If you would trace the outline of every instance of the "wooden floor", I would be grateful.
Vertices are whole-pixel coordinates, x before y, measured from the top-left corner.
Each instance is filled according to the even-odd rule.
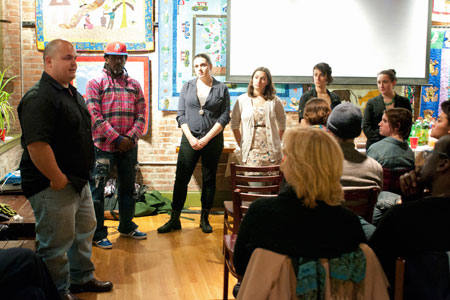
[[[96,299],[100,300],[147,299],[164,300],[193,299],[197,300],[216,299],[222,299],[223,291],[223,258],[222,251],[223,215],[213,215],[209,218],[214,230],[212,234],[204,234],[199,227],[199,214],[186,214],[181,215],[195,220],[181,219],[183,230],[166,234],[157,234],[156,229],[165,223],[170,217],[166,214],[156,216],[135,218],[140,230],[148,234],[148,239],[140,241],[121,237],[117,231],[118,221],[104,221],[109,228],[109,237],[113,245],[113,249],[106,250],[93,247],[93,261],[96,267],[95,275],[97,279],[113,281],[114,287],[113,291],[108,293],[87,293],[77,294],[80,298],[90,300]],[[234,299],[230,293],[236,281],[230,274],[229,293],[230,299]]]

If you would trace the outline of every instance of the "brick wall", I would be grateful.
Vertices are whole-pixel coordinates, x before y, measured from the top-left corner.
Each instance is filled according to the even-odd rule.
[[[160,191],[172,191],[175,175],[175,168],[177,156],[174,144],[177,144],[181,136],[181,131],[177,126],[175,119],[176,113],[159,111],[157,103],[158,71],[157,52],[151,53],[139,53],[139,55],[148,55],[152,62],[151,111],[151,126],[149,132],[139,143],[139,160],[141,164],[138,176],[139,181],[147,185],[152,189],[156,189]],[[11,24],[1,25],[2,34],[1,39],[4,46],[3,61],[5,65],[12,65],[11,73],[21,75],[14,82],[13,104],[17,105],[21,97],[40,77],[43,69],[42,52],[37,50],[35,28],[22,28],[22,21],[35,21],[35,0],[1,0],[10,15]],[[223,154],[221,158],[217,176],[217,183],[218,191],[230,190],[229,179],[224,177],[226,167],[227,155]],[[189,186],[189,191],[198,191],[201,180],[200,166],[198,166]],[[297,113],[288,113],[289,126],[297,124]],[[225,132],[226,139],[233,140],[231,131],[228,126]],[[20,132],[20,126],[16,125],[15,130]],[[157,32],[154,40],[158,41]]]

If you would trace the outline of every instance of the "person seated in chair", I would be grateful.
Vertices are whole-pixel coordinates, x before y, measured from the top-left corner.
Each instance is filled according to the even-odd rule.
[[[438,140],[434,150],[425,152],[424,163],[422,167],[418,167],[414,170],[400,177],[400,182],[403,194],[411,199],[389,209],[381,220],[369,241],[369,246],[374,250],[382,265],[388,278],[392,284],[394,280],[396,257],[431,251],[450,251],[450,220],[449,216],[450,212],[450,135],[445,135]],[[432,195],[424,196],[425,188],[430,191]]]
[[[329,103],[325,100],[320,98],[311,98],[306,104],[304,110],[303,116],[304,122],[301,122],[300,126],[301,128],[314,127],[320,128],[326,130],[326,126],[327,120],[331,112],[331,108]]]
[[[338,144],[329,133],[317,128],[294,128],[287,131],[284,136],[283,157],[281,167],[287,183],[277,196],[257,199],[250,206],[240,226],[235,246],[233,259],[236,270],[239,275],[244,275],[247,266],[253,251],[257,248],[262,248],[294,257],[323,258],[330,258],[354,251],[358,248],[360,243],[364,243],[366,239],[357,215],[343,206],[343,191],[340,181],[343,165],[343,155]]]
[[[383,168],[394,169],[399,169],[403,168],[410,169],[414,167],[415,161],[414,153],[408,145],[406,141],[410,133],[412,122],[412,114],[408,109],[402,108],[392,108],[385,111],[379,124],[380,135],[386,137],[370,146],[367,152],[368,156],[373,158],[381,164]]]
[[[327,128],[337,140],[344,155],[343,173],[341,179],[341,183],[344,189],[358,188],[365,187],[369,188],[373,187],[382,188],[383,175],[383,171],[381,166],[378,162],[355,149],[354,139],[361,134],[362,114],[358,107],[348,102],[343,102],[333,110],[328,118],[327,124]]]

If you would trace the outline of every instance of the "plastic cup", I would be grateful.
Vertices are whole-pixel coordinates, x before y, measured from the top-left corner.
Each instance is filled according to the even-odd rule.
[[[418,144],[418,142],[419,138],[417,137],[410,137],[410,146],[412,150],[413,148],[413,150],[417,148]]]

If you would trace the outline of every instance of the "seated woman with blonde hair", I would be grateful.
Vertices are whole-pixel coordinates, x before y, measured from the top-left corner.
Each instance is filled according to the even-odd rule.
[[[328,117],[331,112],[331,108],[329,104],[326,100],[319,98],[311,98],[306,104],[304,110],[303,116],[304,122],[301,122],[300,127],[303,128],[311,127],[315,127],[326,130],[326,125]]]
[[[340,181],[343,169],[343,155],[340,147],[334,138],[324,131],[316,128],[294,128],[286,131],[284,136],[283,151],[284,156],[281,167],[287,183],[276,197],[258,199],[251,204],[240,226],[234,252],[234,263],[238,274],[244,274],[253,251],[257,248],[262,248],[293,257],[320,258],[332,258],[357,250],[360,243],[365,243],[366,239],[357,215],[348,209],[342,206],[344,200],[342,187]]]

